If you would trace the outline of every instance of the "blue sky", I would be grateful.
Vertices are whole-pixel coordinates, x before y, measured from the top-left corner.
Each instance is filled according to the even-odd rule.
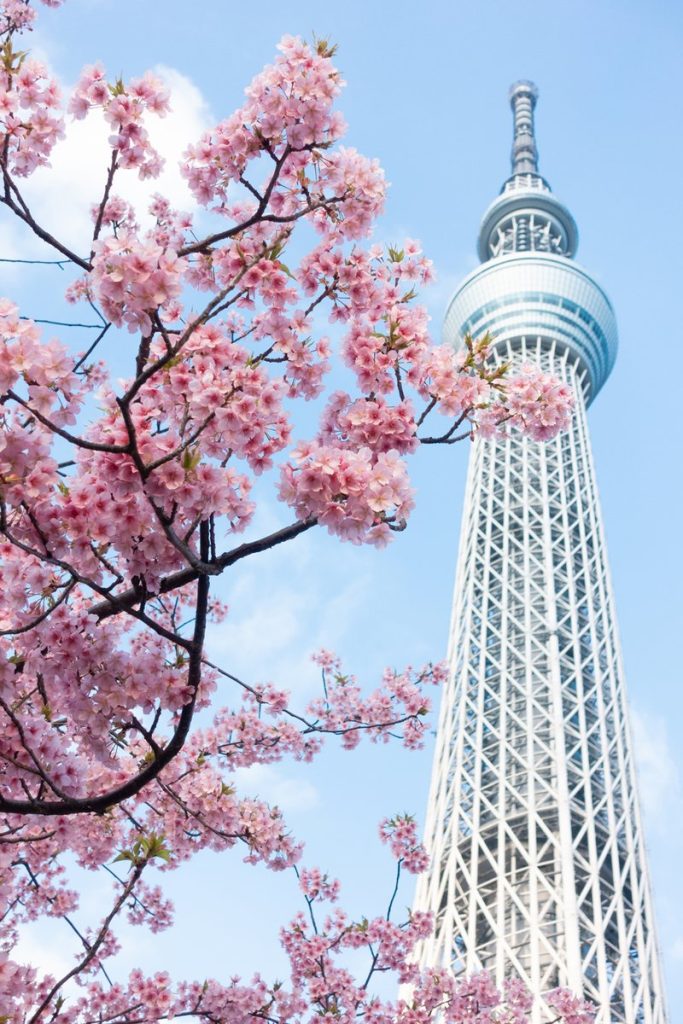
[[[681,185],[683,102],[683,15],[678,3],[578,0],[500,0],[322,4],[302,0],[254,5],[207,0],[193,7],[179,0],[68,0],[63,12],[45,12],[32,42],[67,85],[83,64],[102,59],[113,78],[161,65],[175,92],[177,116],[164,127],[166,143],[177,151],[206,125],[232,112],[250,78],[269,60],[282,33],[328,36],[339,44],[338,62],[348,83],[340,104],[349,123],[348,143],[381,160],[392,186],[378,238],[418,237],[437,267],[438,281],[427,295],[437,337],[449,291],[476,264],[475,241],[480,216],[508,173],[511,121],[506,89],[517,78],[532,78],[541,89],[536,121],[541,170],[572,211],[581,231],[578,258],[599,280],[614,303],[621,332],[616,369],[589,414],[636,734],[649,854],[672,1021],[683,1015],[683,691],[681,687],[681,432],[679,406],[681,255],[683,244]],[[421,452],[413,467],[419,502],[409,528],[385,553],[351,549],[320,533],[254,562],[223,584],[234,613],[211,643],[225,665],[252,680],[272,679],[308,696],[317,682],[306,656],[319,645],[334,647],[370,685],[384,666],[441,657],[445,650],[467,449]],[[407,809],[423,815],[429,777],[430,751],[415,755],[371,747],[359,757],[330,750],[313,768],[269,770],[245,783],[280,803],[308,847],[307,860],[340,875],[351,908],[369,914],[383,909],[377,895],[390,889],[391,864],[376,839],[376,822],[386,813]],[[169,878],[178,902],[178,931],[153,938],[127,932],[122,965],[172,966],[184,975],[283,972],[276,928],[297,905],[293,882],[242,865],[235,856],[202,858],[195,867]],[[36,184],[35,203],[49,221],[77,237],[82,218],[82,182],[98,163],[86,136],[60,158],[56,186]],[[18,295],[30,316],[56,316],[60,311],[58,270],[25,274],[6,266],[0,274],[1,291]],[[32,242],[0,220],[0,255],[37,254]],[[58,926],[30,937],[31,948],[49,959],[48,944],[64,939]],[[259,521],[266,527],[277,521],[278,509],[266,500]],[[176,177],[165,182],[174,198],[182,199]],[[91,884],[86,902],[94,908],[101,892]]]

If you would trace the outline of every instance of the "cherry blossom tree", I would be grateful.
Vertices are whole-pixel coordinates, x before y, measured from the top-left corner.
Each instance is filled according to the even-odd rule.
[[[367,694],[330,653],[319,653],[323,692],[306,708],[294,708],[283,690],[239,679],[209,658],[205,644],[206,623],[225,614],[210,585],[237,564],[320,526],[348,543],[383,545],[405,528],[413,503],[406,461],[421,446],[518,429],[541,441],[567,426],[573,398],[564,385],[527,366],[512,371],[491,357],[490,340],[468,341],[460,353],[430,344],[426,311],[416,303],[416,288],[431,279],[431,265],[412,240],[398,248],[364,243],[384,205],[386,186],[379,164],[340,144],[345,122],[333,106],[342,85],[329,44],[284,38],[275,61],[252,80],[241,108],[187,147],[182,170],[198,213],[190,217],[156,194],[148,211],[135,209],[116,192],[125,174],[154,179],[164,163],[147,134],[150,120],[168,112],[168,95],[155,76],[112,81],[101,66],[86,67],[65,108],[52,72],[17,44],[36,14],[27,0],[0,0],[0,161],[4,214],[14,218],[73,270],[66,298],[91,308],[102,325],[86,353],[45,337],[9,298],[0,300],[0,862],[0,1022],[151,1022],[174,1017],[239,1024],[254,1018],[277,1024],[321,1018],[384,1024],[424,1024],[438,1014],[449,1022],[521,1024],[529,1019],[532,997],[513,979],[501,994],[485,974],[458,981],[443,969],[420,973],[410,957],[431,926],[429,914],[416,912],[400,924],[391,919],[396,888],[384,915],[355,922],[334,906],[340,885],[302,862],[302,851],[278,809],[240,796],[230,780],[236,767],[315,757],[327,736],[351,750],[364,737],[419,747],[425,735],[429,685],[443,681],[443,665],[387,672],[377,690]],[[158,931],[173,924],[162,878],[202,849],[222,851],[242,845],[247,861],[298,873],[303,912],[281,931],[292,974],[286,986],[264,980],[190,981],[135,970],[125,981],[111,978],[106,963],[116,952],[118,918]],[[32,214],[22,183],[49,158],[73,119],[103,117],[110,129],[108,165],[93,188],[92,231],[77,250],[52,235]],[[63,865],[66,854],[87,870],[109,872],[115,889],[106,917],[79,931],[81,948],[71,970],[57,978],[12,956],[22,925],[45,916],[73,923],[79,901]],[[291,522],[273,533],[240,543],[238,536],[254,517],[253,481],[265,471]],[[384,820],[379,830],[401,871],[420,872],[427,858],[410,816]],[[293,442],[296,403],[319,398],[323,409],[314,435]],[[567,1024],[584,1024],[591,1016],[583,1001],[559,990],[546,999]],[[389,970],[413,995],[387,1002],[371,992],[373,977]],[[116,383],[100,355],[117,330],[128,378]],[[346,368],[350,391],[330,391],[332,354]],[[367,972],[360,978],[349,968],[349,950],[367,952]],[[338,346],[315,330],[323,313],[337,326]],[[214,707],[217,683],[229,694],[227,707]]]

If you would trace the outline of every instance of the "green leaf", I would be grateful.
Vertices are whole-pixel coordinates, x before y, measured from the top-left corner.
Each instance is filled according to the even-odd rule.
[[[201,460],[201,450],[196,446],[195,448],[187,448],[183,453],[181,464],[186,473],[192,472],[199,464]]]
[[[164,835],[152,833],[136,840],[131,849],[122,850],[114,859],[114,863],[119,862],[129,862],[133,865],[139,867],[156,858],[161,859],[166,862],[170,860],[171,852],[166,845]]]
[[[10,75],[14,74],[19,71],[25,60],[28,55],[28,51],[17,51],[13,50],[11,41],[8,37],[0,50],[0,60],[6,72]]]
[[[318,56],[325,58],[332,58],[336,53],[339,45],[330,43],[328,39],[324,38],[320,38],[313,34],[313,42],[315,51]]]
[[[164,836],[153,833],[142,840],[141,845],[142,851],[145,855],[145,860],[149,860],[157,858],[161,859],[166,862],[170,862],[171,853],[166,845]]]
[[[290,279],[294,279],[294,275],[291,272],[288,266],[281,261],[278,260],[278,266]]]

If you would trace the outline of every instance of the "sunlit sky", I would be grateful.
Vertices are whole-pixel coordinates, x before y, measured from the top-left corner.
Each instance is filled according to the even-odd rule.
[[[580,235],[578,258],[603,284],[617,312],[621,348],[612,376],[589,414],[632,707],[651,870],[672,1022],[683,1016],[683,708],[679,644],[681,636],[681,440],[679,382],[681,328],[683,13],[678,3],[596,0],[492,0],[322,4],[301,0],[252,4],[215,0],[68,0],[62,11],[43,13],[32,42],[68,87],[84,63],[102,60],[113,78],[160,67],[173,89],[176,114],[163,127],[164,141],[176,155],[205,127],[233,111],[249,78],[269,60],[282,33],[327,36],[339,44],[338,63],[348,84],[339,104],[349,123],[348,143],[381,161],[393,186],[377,239],[420,238],[437,269],[438,281],[426,295],[437,338],[446,301],[458,280],[476,264],[475,241],[480,216],[508,173],[511,122],[506,89],[517,78],[532,78],[541,89],[536,121],[541,170],[577,219]],[[232,609],[227,624],[212,634],[212,652],[229,670],[292,687],[304,702],[318,683],[307,655],[321,645],[335,649],[369,686],[384,667],[441,658],[446,644],[467,449],[452,450],[420,452],[412,464],[418,504],[408,531],[383,553],[349,548],[318,532],[246,565],[221,585]],[[330,749],[312,768],[279,765],[242,780],[244,785],[279,803],[307,847],[306,860],[339,875],[353,912],[379,913],[391,887],[391,863],[377,842],[376,823],[387,813],[408,809],[423,818],[432,751],[416,754],[372,747],[353,756]],[[276,929],[298,905],[293,879],[244,866],[238,850],[220,858],[205,856],[168,879],[178,902],[178,930],[151,938],[138,930],[126,932],[120,968],[171,966],[178,975],[284,974]],[[63,147],[53,183],[38,182],[33,192],[36,211],[75,239],[83,226],[87,180],[103,180],[98,152],[84,128],[75,145]],[[20,296],[23,313],[60,319],[62,280],[53,268],[28,272],[2,266],[1,291]],[[70,938],[59,924],[30,936],[25,947],[47,962],[59,960]],[[37,246],[0,216],[0,256],[38,255]],[[273,501],[266,483],[257,525],[266,529],[288,518]],[[179,205],[189,207],[176,175],[162,183]],[[109,356],[124,365],[129,339],[120,336]],[[89,886],[85,910],[98,904],[99,889]]]

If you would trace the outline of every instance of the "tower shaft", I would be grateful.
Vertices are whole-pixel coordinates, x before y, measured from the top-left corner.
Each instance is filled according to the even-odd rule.
[[[546,339],[531,336],[520,339],[502,354],[513,361],[536,362],[574,385],[579,396],[572,430],[545,444],[519,437],[475,443],[468,477],[450,642],[451,678],[442,703],[426,832],[433,863],[418,887],[416,906],[432,908],[438,916],[435,937],[422,951],[422,964],[452,964],[458,971],[491,970],[500,984],[506,976],[518,975],[537,993],[562,985],[584,993],[601,1007],[600,1022],[664,1024],[664,1014],[615,616],[581,386],[581,371],[569,353]]]

